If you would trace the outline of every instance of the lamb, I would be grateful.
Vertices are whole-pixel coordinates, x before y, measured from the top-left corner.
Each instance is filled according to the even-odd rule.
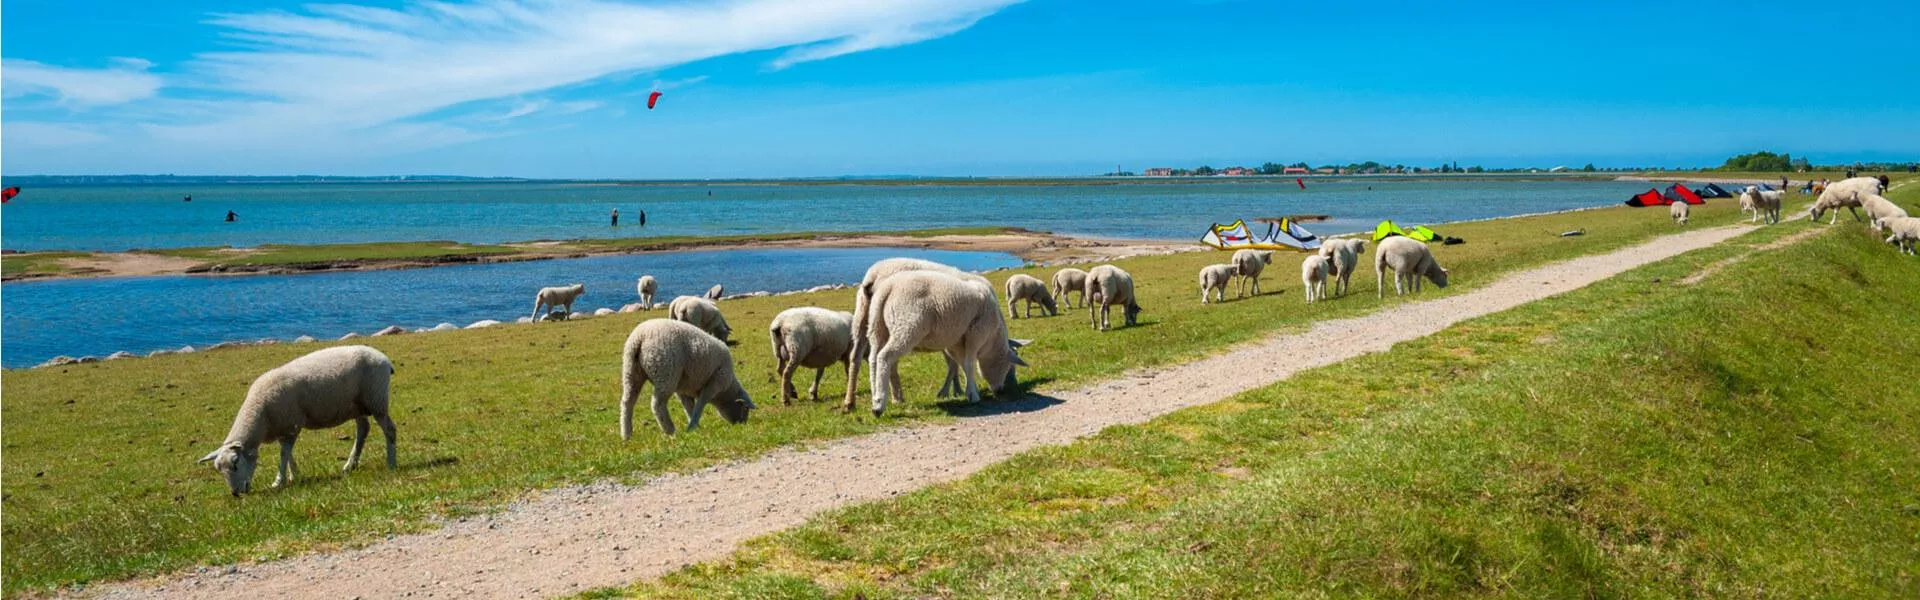
[[[1348,292],[1350,279],[1358,267],[1359,256],[1365,252],[1366,240],[1354,238],[1325,239],[1318,254],[1329,259],[1329,277],[1334,279],[1336,296],[1342,296]]]
[[[721,300],[724,296],[724,286],[721,284],[716,284],[709,289],[702,297],[708,300],[716,301]]]
[[[1670,216],[1673,220],[1681,225],[1686,225],[1689,219],[1690,209],[1690,205],[1685,202],[1677,201],[1670,204]]]
[[[852,314],[815,307],[800,307],[785,310],[778,314],[769,325],[769,330],[773,353],[777,360],[777,372],[782,381],[781,398],[783,404],[791,404],[791,399],[798,395],[792,384],[793,371],[801,367],[816,369],[816,376],[810,391],[813,401],[819,401],[819,385],[825,368],[837,362],[845,362],[852,347]]]
[[[1066,302],[1069,308],[1078,308],[1069,301],[1068,294],[1080,294],[1080,301],[1083,306],[1086,301],[1084,294],[1084,289],[1087,272],[1076,268],[1064,268],[1055,273],[1052,278],[1052,293],[1058,301]]]
[[[1421,242],[1400,236],[1380,240],[1374,259],[1377,279],[1377,297],[1384,298],[1384,271],[1389,268],[1395,271],[1396,295],[1404,294],[1409,287],[1415,292],[1421,291],[1421,277],[1431,279],[1438,287],[1445,288],[1448,284],[1448,271],[1438,265],[1427,246]]]
[[[1920,240],[1920,218],[1906,217],[1882,217],[1878,222],[1879,227],[1891,232],[1885,242],[1897,245],[1906,255],[1915,255],[1915,242]]]
[[[1867,212],[1869,221],[1874,231],[1882,231],[1883,225],[1882,220],[1889,217],[1909,217],[1908,213],[1902,208],[1876,193],[1865,197],[1862,201],[1862,206]]]
[[[1100,265],[1090,271],[1084,288],[1093,328],[1100,331],[1108,331],[1110,324],[1109,317],[1111,305],[1123,306],[1123,326],[1134,326],[1142,310],[1136,299],[1134,281],[1131,274],[1113,265]]]
[[[860,364],[869,358],[870,351],[868,327],[870,322],[868,307],[873,291],[880,281],[899,273],[925,270],[945,273],[958,277],[975,280],[987,286],[992,292],[992,285],[984,278],[937,262],[908,258],[891,258],[877,262],[868,269],[856,290],[853,339],[854,347],[849,351],[847,389],[843,405],[850,411],[857,388]],[[956,357],[946,356],[948,373],[938,394],[942,399],[959,391],[959,363]]]
[[[1315,254],[1307,256],[1302,263],[1302,279],[1306,292],[1306,302],[1310,304],[1325,297],[1325,288],[1331,266],[1331,262],[1327,257]]]
[[[357,466],[370,429],[368,416],[377,421],[385,437],[388,468],[396,468],[396,430],[389,411],[389,384],[395,369],[386,355],[371,347],[355,345],[321,349],[266,372],[254,380],[223,444],[198,462],[208,462],[225,477],[233,497],[249,492],[262,443],[278,441],[281,449],[279,469],[273,488],[289,484],[298,476],[292,450],[302,430],[331,428],[352,420],[357,424],[354,442],[342,471],[350,471]]]
[[[1046,284],[1034,277],[1023,274],[1014,274],[1006,280],[1007,306],[1010,318],[1017,318],[1015,311],[1016,303],[1025,302],[1026,317],[1031,318],[1032,304],[1039,303],[1048,316],[1058,315],[1059,311],[1054,297],[1049,291]]]
[[[679,296],[670,303],[668,309],[670,319],[690,323],[723,342],[729,338],[731,330],[715,301],[703,297]]]
[[[1224,302],[1224,293],[1234,277],[1240,272],[1238,265],[1230,263],[1205,266],[1199,271],[1198,276],[1202,304],[1207,304],[1212,297],[1217,297],[1220,302]]]
[[[1250,280],[1254,296],[1260,295],[1259,278],[1265,265],[1271,264],[1274,252],[1244,249],[1236,251],[1232,258],[1232,263],[1238,267],[1238,274],[1243,278],[1238,293],[1238,297],[1246,297],[1246,289]]]
[[[1015,350],[1021,344],[1010,339],[991,285],[937,271],[907,271],[890,276],[876,284],[869,307],[869,332],[873,366],[871,381],[873,392],[871,411],[878,418],[892,397],[903,397],[898,370],[900,360],[914,349],[937,350],[959,359],[966,378],[966,395],[970,403],[980,400],[976,372],[985,376],[989,389],[997,393],[1012,387],[1016,381],[1016,366],[1026,366]]]
[[[1740,210],[1744,213],[1752,213],[1753,217],[1750,223],[1757,221],[1761,215],[1757,208],[1757,197],[1759,190],[1757,186],[1749,185],[1737,196]]]
[[[637,292],[641,299],[641,309],[650,311],[654,306],[654,298],[657,291],[657,281],[652,275],[643,275],[637,281]]]
[[[1821,191],[1809,214],[1810,220],[1816,222],[1823,213],[1830,210],[1835,211],[1828,225],[1836,224],[1838,216],[1837,210],[1841,208],[1849,208],[1857,222],[1861,220],[1858,209],[1862,206],[1862,198],[1879,193],[1879,181],[1872,177],[1855,177],[1831,184]]]
[[[734,373],[732,354],[725,344],[694,325],[671,319],[652,319],[639,323],[628,336],[622,351],[622,393],[620,403],[620,433],[623,440],[631,439],[633,409],[641,389],[649,382],[653,383],[652,409],[659,426],[666,435],[674,435],[675,427],[668,411],[668,396],[677,394],[687,415],[686,431],[696,429],[705,407],[711,403],[723,419],[734,424],[744,423],[755,406]]]
[[[574,284],[570,286],[548,287],[539,290],[536,297],[536,305],[530,318],[538,320],[544,307],[549,310],[558,307],[564,307],[566,313],[572,313],[572,306],[576,299],[584,293],[584,284]]]

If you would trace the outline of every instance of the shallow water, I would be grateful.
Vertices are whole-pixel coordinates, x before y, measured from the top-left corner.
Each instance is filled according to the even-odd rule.
[[[539,287],[584,283],[587,291],[573,309],[588,312],[638,301],[634,281],[642,274],[653,274],[661,283],[655,300],[663,303],[678,295],[699,295],[718,282],[732,294],[754,291],[787,291],[834,283],[855,284],[873,262],[895,256],[926,258],[972,271],[1017,266],[1022,262],[1008,254],[866,247],[861,249],[784,249],[673,252],[399,270],[260,276],[108,278],[7,283],[0,301],[4,346],[0,359],[9,368],[35,365],[55,356],[102,356],[122,350],[138,353],[236,340],[290,339],[307,334],[326,341],[352,331],[366,334],[393,324],[413,329],[449,322],[462,326],[485,318],[509,322],[532,313],[534,293]]]
[[[478,243],[556,239],[823,231],[866,231],[990,225],[1015,226],[1067,234],[1133,238],[1194,239],[1211,223],[1292,214],[1328,214],[1335,220],[1312,227],[1318,234],[1362,230],[1385,218],[1412,224],[1487,218],[1613,204],[1650,187],[1645,183],[1595,181],[1377,179],[1308,182],[1304,191],[1290,181],[1147,185],[983,186],[926,185],[669,185],[625,186],[548,183],[275,184],[120,186],[47,186],[27,189],[5,208],[0,245],[13,250],[120,250],[146,248],[444,240]],[[609,227],[609,212],[617,207],[623,216],[621,227]],[[240,215],[235,223],[222,222],[229,209]],[[642,209],[649,219],[644,229],[636,224]]]

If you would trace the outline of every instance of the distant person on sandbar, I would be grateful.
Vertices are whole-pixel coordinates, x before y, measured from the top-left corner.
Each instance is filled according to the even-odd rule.
[[[183,202],[190,202],[192,201],[192,197],[189,193],[189,195],[185,195],[183,198]]]
[[[647,215],[644,210],[640,210],[638,216],[638,225],[644,227],[647,221]]]
[[[616,207],[611,213],[611,226],[618,227],[619,213]]]
[[[237,215],[235,212],[230,210],[226,215],[225,220],[227,222],[237,222]]]

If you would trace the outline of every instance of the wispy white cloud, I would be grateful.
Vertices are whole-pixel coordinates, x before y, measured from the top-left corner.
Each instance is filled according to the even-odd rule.
[[[42,96],[51,98],[61,105],[76,109],[124,104],[153,97],[162,86],[161,78],[145,71],[153,64],[138,58],[116,58],[112,68],[96,69],[61,67],[28,60],[6,59],[0,62],[0,84],[7,98]]]
[[[6,94],[44,93],[74,107],[98,107],[150,98],[150,102],[96,115],[105,125],[140,132],[165,148],[187,143],[198,151],[256,157],[265,152],[284,156],[293,164],[304,158],[405,152],[511,133],[499,130],[528,115],[563,115],[602,108],[598,102],[563,90],[728,55],[790,48],[769,64],[777,69],[862,51],[901,46],[952,34],[1019,0],[720,0],[712,2],[584,0],[417,0],[396,8],[341,4],[309,4],[301,12],[273,11],[215,14],[207,21],[229,45],[167,70],[166,89],[181,91],[153,98],[163,85],[144,62],[122,61],[111,68],[89,71],[57,68],[28,61],[5,61]],[[699,83],[705,76],[654,83],[659,90]]]

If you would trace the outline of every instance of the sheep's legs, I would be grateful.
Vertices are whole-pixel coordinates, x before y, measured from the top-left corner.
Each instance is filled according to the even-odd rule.
[[[276,478],[272,485],[276,488],[292,483],[297,476],[297,468],[293,455],[293,448],[298,436],[297,432],[284,438],[280,442],[281,450],[279,468]]]
[[[876,417],[883,411],[894,395],[893,381],[898,362],[905,354],[905,350],[890,345],[876,350],[873,357],[870,386],[872,397],[871,410]]]
[[[381,428],[386,444],[386,458],[389,469],[397,468],[396,446],[397,442],[397,430],[389,414],[382,413],[375,415],[376,422]]]
[[[816,369],[816,377],[810,389],[811,401],[817,403],[819,400],[819,389],[825,368],[821,367]]]
[[[718,387],[710,385],[696,396],[692,397],[683,394],[678,396],[688,417],[688,423],[685,430],[689,432],[695,430],[707,404],[711,398],[717,394]]]
[[[792,381],[793,372],[797,366],[797,361],[782,361],[778,368],[779,373],[781,380],[781,400],[783,405],[790,405],[793,397],[797,396],[797,391],[793,388]],[[815,393],[817,401],[817,379],[816,382],[816,391]]]
[[[943,399],[959,394],[961,390],[958,361],[949,353],[942,351],[942,356],[946,366],[946,374],[937,397]],[[896,401],[904,402],[904,398],[896,394]]]
[[[666,435],[673,435],[675,431],[675,426],[669,411],[669,401],[674,394],[659,382],[654,382],[655,387],[651,400],[651,407],[659,425]]]
[[[366,439],[371,429],[369,421],[366,417],[360,417],[355,420],[356,429],[353,443],[350,453],[342,470],[343,473],[353,470],[357,465],[361,458]]]
[[[978,403],[980,399],[976,378],[977,366],[977,358],[973,353],[969,352],[964,356],[962,365],[966,376],[966,390],[969,403]]]
[[[537,321],[539,319],[544,303],[537,301],[532,313],[531,318]]]

